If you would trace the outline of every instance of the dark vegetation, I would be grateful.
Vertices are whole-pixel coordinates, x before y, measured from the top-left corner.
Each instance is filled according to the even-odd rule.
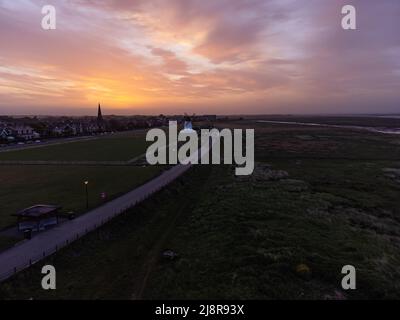
[[[256,169],[251,177],[234,177],[234,166],[198,166],[172,185],[125,214],[50,258],[0,285],[0,298],[67,299],[215,299],[400,299],[400,155],[400,137],[339,129],[256,124]],[[40,288],[40,267],[49,263],[57,267],[57,290],[47,293]],[[344,265],[354,265],[357,271],[357,290],[345,291],[341,289],[341,270]],[[179,259],[164,260],[161,254],[167,248],[179,254]],[[220,126],[255,127],[254,123],[247,121],[225,123]]]

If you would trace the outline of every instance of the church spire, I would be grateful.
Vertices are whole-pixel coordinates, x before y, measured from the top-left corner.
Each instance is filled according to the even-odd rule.
[[[103,120],[102,112],[101,110],[101,106],[99,102],[98,107],[98,116],[97,118],[98,122],[102,122]]]

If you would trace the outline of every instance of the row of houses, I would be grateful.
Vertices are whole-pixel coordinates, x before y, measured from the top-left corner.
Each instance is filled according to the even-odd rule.
[[[36,140],[42,137],[64,137],[82,135],[88,135],[103,132],[105,128],[103,128],[94,121],[86,122],[79,122],[70,121],[66,122],[43,122],[38,125],[30,125],[22,123],[14,123],[0,122],[0,140],[9,142],[18,141],[23,141]]]
[[[8,122],[0,121],[0,141],[5,142],[24,141],[35,140],[42,138],[68,137],[84,135],[91,135],[106,132],[111,132],[129,130],[140,128],[147,128],[164,125],[166,122],[156,119],[125,119],[117,117],[115,119],[105,120],[100,122],[95,118],[71,118],[61,119],[51,118],[39,120],[27,119],[20,119],[19,122]]]
[[[25,141],[57,137],[68,137],[84,135],[92,135],[105,132],[112,132],[139,129],[143,129],[168,125],[168,121],[175,120],[179,122],[183,122],[184,116],[107,116],[103,117],[99,106],[98,117],[46,117],[20,118],[0,117],[0,141],[3,142]],[[216,121],[216,116],[206,115],[208,116],[193,116],[193,121]]]
[[[0,139],[3,140],[13,141],[16,140],[31,140],[40,138],[40,134],[36,132],[33,128],[27,125],[21,124],[9,124],[0,122]]]
[[[100,125],[94,121],[83,122],[79,121],[65,121],[67,122],[62,122],[48,123],[43,130],[43,135],[48,136],[69,136],[93,134],[95,133],[104,132],[107,127]]]

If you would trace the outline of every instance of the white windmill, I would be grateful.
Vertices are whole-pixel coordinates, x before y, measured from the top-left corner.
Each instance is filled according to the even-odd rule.
[[[185,113],[184,120],[184,127],[183,131],[195,131],[193,130],[192,119],[195,115],[196,114],[191,115],[193,116],[191,117]]]

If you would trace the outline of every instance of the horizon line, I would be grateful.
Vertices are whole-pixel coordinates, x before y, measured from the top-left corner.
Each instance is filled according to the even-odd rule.
[[[215,113],[194,113],[194,116],[203,116],[212,115],[229,117],[252,116],[400,116],[400,113],[361,113],[353,112],[351,113],[253,113],[244,114],[234,113],[223,114]],[[57,115],[45,114],[41,114],[0,114],[0,118],[3,117],[97,117],[97,115],[93,115],[85,114],[81,115],[75,114],[63,114]],[[122,117],[130,117],[139,116],[156,117],[162,115],[168,117],[182,115],[186,113],[176,113],[170,114],[161,113],[157,114],[103,114],[103,117],[117,116]]]

